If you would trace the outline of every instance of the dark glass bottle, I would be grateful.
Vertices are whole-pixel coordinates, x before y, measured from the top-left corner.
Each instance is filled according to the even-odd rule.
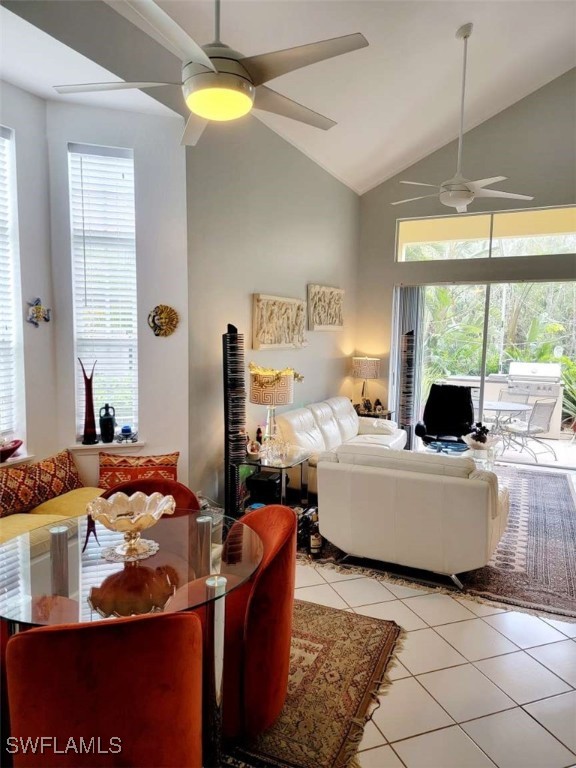
[[[103,443],[112,443],[114,439],[116,422],[115,421],[115,408],[106,403],[104,407],[100,409],[99,415],[100,435]]]

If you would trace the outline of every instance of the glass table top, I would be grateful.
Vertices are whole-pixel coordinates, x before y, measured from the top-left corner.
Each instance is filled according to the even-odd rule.
[[[89,537],[87,516],[72,518],[22,534],[0,545],[0,617],[18,623],[34,625],[54,625],[68,623],[85,623],[106,618],[161,612],[175,612],[194,608],[215,600],[214,576],[225,577],[216,581],[218,597],[227,594],[250,578],[260,564],[263,553],[262,541],[256,532],[240,521],[209,509],[174,516],[166,516],[142,534],[160,545],[158,551],[148,558],[134,562],[111,562],[102,558],[102,550],[123,543],[123,536],[96,523],[94,532]]]

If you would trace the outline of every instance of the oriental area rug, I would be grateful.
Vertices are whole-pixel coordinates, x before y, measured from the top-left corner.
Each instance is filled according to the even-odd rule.
[[[355,755],[371,705],[382,686],[387,666],[402,630],[394,623],[296,600],[295,605],[289,683],[286,703],[278,721],[248,748],[225,756],[224,765],[243,767],[279,766],[289,768],[341,768],[357,765]]]
[[[487,566],[460,576],[467,592],[532,610],[549,611],[576,618],[576,496],[572,477],[565,473],[531,470],[497,465],[495,469],[500,484],[509,488],[510,508],[507,529]]]

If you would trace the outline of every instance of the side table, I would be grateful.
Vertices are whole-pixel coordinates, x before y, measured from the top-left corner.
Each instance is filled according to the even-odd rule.
[[[240,465],[254,466],[264,468],[279,470],[281,475],[281,483],[280,504],[286,504],[287,471],[298,466],[300,467],[301,492],[301,503],[308,507],[308,460],[311,454],[299,451],[288,452],[287,457],[281,458],[270,458],[265,455],[258,458],[245,457],[246,459],[236,462]]]

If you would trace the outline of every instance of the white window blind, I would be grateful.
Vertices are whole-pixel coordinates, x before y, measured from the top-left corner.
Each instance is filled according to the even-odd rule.
[[[72,244],[75,356],[81,359],[89,375],[96,360],[93,382],[94,408],[98,424],[98,411],[106,402],[114,406],[118,425],[130,425],[135,432],[138,428],[138,385],[137,306],[134,185],[134,163],[132,150],[69,144],[69,165]],[[83,434],[85,406],[85,391],[80,365],[76,361],[76,432],[79,437]]]
[[[24,425],[23,411],[23,363],[21,307],[19,265],[14,132],[0,125],[0,437],[21,436]]]

